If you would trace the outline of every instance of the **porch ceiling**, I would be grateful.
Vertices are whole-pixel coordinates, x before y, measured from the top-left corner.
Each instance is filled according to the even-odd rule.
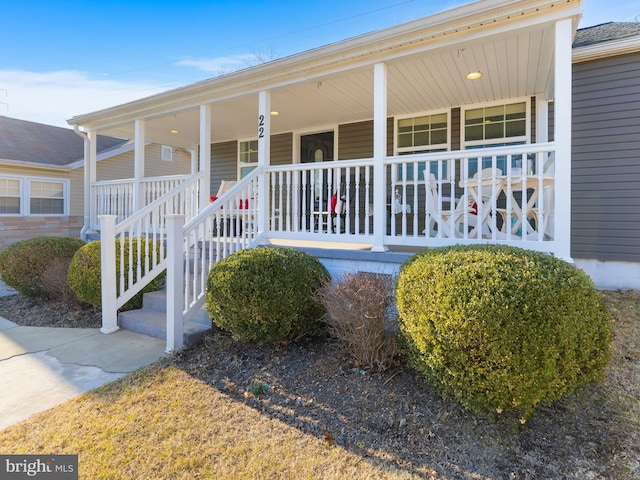
[[[492,34],[452,34],[448,42],[426,43],[418,48],[406,48],[402,54],[390,51],[373,59],[365,59],[359,64],[320,73],[310,72],[301,80],[300,74],[292,80],[271,87],[271,107],[280,114],[271,118],[272,134],[332,127],[337,124],[373,119],[373,64],[384,60],[388,66],[388,115],[393,116],[503,99],[535,95],[553,98],[554,20],[523,27],[498,29]],[[259,85],[249,93],[229,96],[212,103],[212,142],[254,138],[256,134]],[[146,141],[195,149],[199,142],[199,107],[193,103],[178,110],[173,105],[168,113],[159,109],[146,117]],[[133,138],[134,127],[131,121],[99,131],[110,135]],[[483,72],[480,79],[472,81],[465,79],[466,73],[477,70]]]

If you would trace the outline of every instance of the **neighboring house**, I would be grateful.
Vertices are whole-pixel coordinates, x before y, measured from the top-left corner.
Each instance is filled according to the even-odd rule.
[[[18,240],[44,235],[53,236],[80,236],[84,221],[84,141],[73,130],[0,116],[0,250]],[[133,175],[133,146],[128,140],[106,136],[98,136],[96,149],[98,156],[97,180],[114,180]],[[170,174],[186,174],[191,172],[191,156],[181,149],[172,149],[164,154],[166,159],[171,154],[171,161],[161,161],[161,147],[157,145],[147,145],[148,156],[159,160],[149,167],[149,176],[162,176]]]
[[[631,73],[637,66],[638,42],[615,32],[611,41],[600,43],[607,26],[578,38],[613,47],[572,46],[581,12],[581,1],[522,0],[512,1],[482,0],[431,16],[91,114],[75,117],[68,122],[87,133],[87,169],[95,168],[95,138],[98,133],[133,139],[137,146],[149,141],[198,151],[198,174],[173,191],[171,200],[153,203],[115,227],[115,218],[91,216],[89,228],[99,229],[111,255],[115,256],[113,237],[123,240],[142,235],[165,239],[167,248],[159,262],[148,265],[136,285],[127,291],[106,262],[103,266],[103,297],[110,306],[103,311],[103,332],[118,329],[115,310],[152,277],[167,267],[168,349],[180,344],[179,331],[204,301],[205,278],[212,263],[238,249],[268,244],[323,247],[322,259],[334,274],[349,270],[396,271],[403,252],[444,245],[497,243],[546,252],[587,267],[598,283],[614,274],[620,286],[640,287],[639,208],[637,189],[622,195],[620,185],[640,168],[637,154],[638,86]],[[622,118],[608,99],[608,89],[628,107],[629,114]],[[135,172],[154,162],[137,149]],[[608,145],[600,150],[587,142],[601,134]],[[589,76],[604,82],[600,90],[587,88]],[[218,191],[223,180],[238,180],[227,192]],[[630,168],[617,173],[617,157]],[[589,178],[606,181],[603,185],[589,185]]]

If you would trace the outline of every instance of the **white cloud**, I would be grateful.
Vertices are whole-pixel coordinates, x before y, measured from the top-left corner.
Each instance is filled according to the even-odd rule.
[[[256,55],[250,54],[244,54],[244,55],[210,58],[185,58],[176,63],[178,65],[183,66],[194,67],[205,72],[211,72],[219,74],[237,70],[249,66],[255,61]]]
[[[167,90],[169,86],[150,83],[133,83],[92,78],[84,72],[74,71],[33,72],[21,70],[0,70],[0,114],[25,120],[52,125],[68,127],[66,120],[74,116],[110,107]]]

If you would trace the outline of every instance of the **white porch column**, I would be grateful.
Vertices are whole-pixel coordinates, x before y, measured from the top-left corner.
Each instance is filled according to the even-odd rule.
[[[100,331],[105,334],[113,333],[119,329],[117,321],[117,302],[116,253],[115,226],[117,217],[113,215],[99,215],[100,222],[101,246],[101,293],[102,315],[102,326]]]
[[[259,103],[257,124],[258,146],[258,168],[262,169],[270,166],[270,146],[271,126],[270,128],[271,94],[267,91],[261,91],[259,94]],[[258,203],[259,208],[258,213],[258,232],[267,232],[268,227],[267,222],[268,194],[267,175],[264,171],[259,178]]]
[[[556,22],[555,29],[554,102],[554,138],[556,146],[555,167],[555,219],[554,226],[557,249],[555,255],[560,258],[572,262],[570,253],[571,233],[571,135],[572,113],[572,19],[565,19]]]
[[[135,125],[134,168],[134,182],[133,205],[133,211],[130,213],[135,213],[145,206],[144,203],[144,193],[141,186],[141,181],[144,176],[145,162],[145,121],[140,119],[135,121]]]
[[[211,170],[211,132],[212,114],[210,105],[200,105],[200,129],[199,170],[203,175],[203,179],[200,183],[200,209],[204,208],[208,205],[210,196]]]
[[[171,352],[182,347],[184,343],[184,319],[183,315],[184,305],[184,281],[183,234],[183,227],[185,220],[185,215],[167,215],[167,273],[166,280],[167,302],[166,335],[166,352]]]
[[[372,251],[388,251],[384,243],[384,237],[386,233],[386,205],[387,201],[386,182],[386,170],[383,162],[387,152],[387,67],[385,63],[379,63],[374,66],[374,161],[373,171],[374,175],[374,186],[373,190],[374,214],[373,244]]]

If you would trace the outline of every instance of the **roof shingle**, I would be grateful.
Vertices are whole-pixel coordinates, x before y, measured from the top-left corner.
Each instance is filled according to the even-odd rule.
[[[0,116],[0,159],[23,161],[50,165],[65,166],[82,159],[84,155],[84,142],[73,130],[64,128]],[[123,145],[128,141],[123,139],[98,135],[97,150],[100,153]]]

